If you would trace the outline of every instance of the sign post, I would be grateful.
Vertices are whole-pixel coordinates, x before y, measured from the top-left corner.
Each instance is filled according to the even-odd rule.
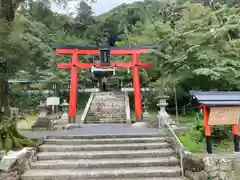
[[[232,133],[233,137],[234,149],[235,153],[240,151],[239,142],[239,131],[238,127],[240,116],[240,92],[234,91],[236,92],[222,92],[212,91],[208,92],[196,91],[190,91],[191,95],[193,96],[193,100],[194,100],[199,104],[202,109],[203,107],[204,121],[204,127],[205,131],[206,143],[207,153],[212,154],[211,130],[211,126],[218,125],[232,125]]]

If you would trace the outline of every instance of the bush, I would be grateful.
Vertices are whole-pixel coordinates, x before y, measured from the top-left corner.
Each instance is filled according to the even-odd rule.
[[[16,107],[21,109],[19,110],[31,109],[37,107],[37,105],[39,105],[40,100],[41,96],[40,93],[30,94],[27,92],[17,91],[13,91],[11,94],[10,103],[11,107]]]

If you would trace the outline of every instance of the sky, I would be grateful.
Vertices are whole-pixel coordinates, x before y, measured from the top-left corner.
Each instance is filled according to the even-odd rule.
[[[92,5],[93,11],[95,15],[98,15],[107,12],[113,8],[118,6],[124,3],[131,3],[138,0],[97,0],[97,2]],[[53,5],[52,7],[53,11],[69,14],[73,13],[74,15],[74,11],[76,4],[77,0],[76,2],[73,2],[69,3],[68,8],[64,9],[56,5]]]
[[[96,4],[93,4],[93,11],[94,11],[96,15],[101,14],[107,12],[113,8],[121,4],[126,3],[131,3],[137,0],[97,0]]]

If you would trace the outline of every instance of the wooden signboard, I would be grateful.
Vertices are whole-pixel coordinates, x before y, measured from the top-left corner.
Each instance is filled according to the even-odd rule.
[[[240,117],[240,107],[211,107],[210,110],[209,121],[209,125],[227,125],[238,124]]]

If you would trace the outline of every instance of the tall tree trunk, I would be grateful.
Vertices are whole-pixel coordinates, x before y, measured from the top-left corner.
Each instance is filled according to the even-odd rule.
[[[1,78],[0,76],[0,120],[2,120],[6,117],[9,117],[10,115],[9,97],[9,88],[8,81],[6,76],[2,76]]]
[[[2,120],[6,117],[10,117],[9,95],[8,74],[7,71],[8,73],[7,59],[6,60],[0,63],[0,120]],[[0,0],[0,18],[2,19],[9,24],[9,31],[6,32],[10,33],[11,31],[11,25],[14,20],[16,7],[14,6],[17,5],[13,3],[13,0]],[[17,3],[18,3],[18,1],[14,2]]]
[[[10,23],[13,22],[15,15],[15,8],[12,0],[0,0],[0,18],[1,18],[5,20]]]

